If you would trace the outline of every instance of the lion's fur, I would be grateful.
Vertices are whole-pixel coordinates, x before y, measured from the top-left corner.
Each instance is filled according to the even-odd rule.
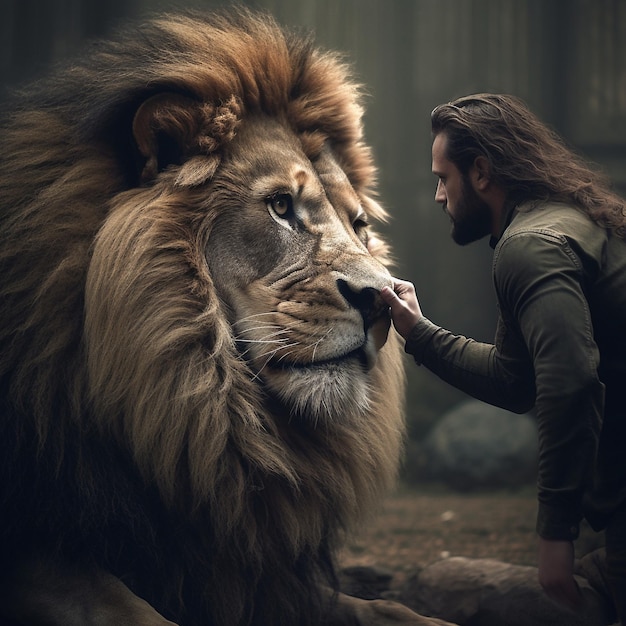
[[[208,204],[196,183],[209,180],[220,162],[221,149],[237,131],[239,120],[262,111],[296,130],[306,153],[315,154],[327,139],[368,213],[375,219],[385,215],[371,199],[374,171],[371,155],[362,138],[360,94],[345,65],[333,55],[279,29],[270,18],[238,13],[229,16],[165,16],[93,49],[82,61],[19,93],[3,118],[0,178],[0,307],[1,471],[3,510],[19,510],[17,518],[2,515],[4,559],[19,559],[21,551],[58,550],[70,560],[94,561],[128,578],[130,585],[170,617],[191,623],[314,623],[321,609],[309,583],[316,576],[332,578],[332,555],[343,535],[374,506],[395,478],[402,433],[401,413],[403,382],[398,345],[393,337],[382,350],[372,375],[374,392],[367,414],[350,415],[319,428],[293,424],[263,393],[238,354],[230,327],[203,256],[220,193]],[[159,164],[143,161],[151,146],[133,146],[131,128],[138,106],[164,90],[203,104],[185,110],[185,125],[198,133],[189,137],[187,165],[161,173],[152,185],[142,184],[142,172],[153,177]],[[192,156],[205,151],[214,161],[201,165]],[[160,129],[182,122],[161,117]]]

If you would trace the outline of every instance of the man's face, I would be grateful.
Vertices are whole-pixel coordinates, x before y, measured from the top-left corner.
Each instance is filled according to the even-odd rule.
[[[491,210],[488,204],[480,198],[472,184],[471,173],[464,175],[453,162],[446,157],[447,138],[445,134],[441,133],[434,137],[432,148],[432,172],[438,179],[435,197],[435,201],[443,205],[443,209],[451,221],[451,236],[458,245],[465,245],[482,238],[492,232],[492,219]]]

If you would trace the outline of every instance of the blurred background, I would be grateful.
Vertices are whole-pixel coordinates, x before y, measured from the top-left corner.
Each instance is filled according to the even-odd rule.
[[[496,314],[490,275],[491,252],[486,239],[461,249],[450,240],[448,220],[434,201],[435,180],[430,172],[430,111],[438,104],[466,94],[485,91],[513,93],[523,98],[540,117],[554,127],[572,145],[609,174],[620,194],[626,193],[626,0],[260,0],[241,3],[270,11],[283,24],[313,32],[320,46],[344,52],[367,91],[365,131],[379,167],[380,198],[392,217],[382,229],[395,248],[396,274],[415,282],[425,314],[435,322],[461,334],[487,341],[492,340]],[[2,0],[0,14],[0,80],[4,89],[41,73],[51,63],[77,53],[85,40],[113,32],[121,22],[154,12],[182,8],[212,8],[230,4],[226,1],[189,0]],[[409,424],[413,439],[420,440],[441,414],[465,398],[407,359]]]

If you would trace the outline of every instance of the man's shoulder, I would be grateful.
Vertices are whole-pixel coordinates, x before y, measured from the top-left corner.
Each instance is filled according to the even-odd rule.
[[[577,239],[589,236],[600,228],[590,217],[586,212],[576,206],[564,203],[554,202],[546,202],[522,205],[516,210],[513,218],[501,237],[501,241],[509,239],[518,235],[539,235],[548,239],[564,240],[572,238]]]
[[[519,280],[525,274],[531,281],[537,274],[542,275],[548,271],[561,272],[571,268],[597,267],[601,265],[608,239],[608,231],[593,221],[583,210],[571,205],[553,202],[532,206],[521,206],[498,242],[494,252],[493,270],[496,279],[514,275]]]

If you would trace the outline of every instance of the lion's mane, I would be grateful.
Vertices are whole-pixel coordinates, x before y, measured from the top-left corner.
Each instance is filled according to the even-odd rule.
[[[299,134],[305,151],[329,139],[351,183],[374,218],[385,217],[375,203],[367,203],[375,177],[371,155],[362,138],[360,93],[346,66],[331,53],[318,51],[308,40],[282,30],[268,17],[239,12],[230,14],[165,16],[93,47],[78,62],[17,93],[3,114],[0,159],[0,403],[0,460],[2,535],[0,559],[9,564],[28,553],[63,554],[70,562],[95,563],[112,571],[171,619],[200,624],[304,624],[319,621],[320,601],[313,592],[313,578],[334,582],[333,554],[345,533],[372,508],[395,479],[402,435],[401,405],[403,378],[397,341],[390,337],[372,374],[374,393],[367,415],[348,415],[321,427],[292,423],[263,393],[239,356],[203,257],[202,242],[212,236],[197,230],[208,206],[188,206],[174,185],[142,185],[141,172],[147,167],[132,140],[131,125],[139,105],[164,90],[212,106],[212,124],[202,129],[202,143],[213,146],[214,166],[219,167],[219,146],[236,132],[237,121],[259,111],[281,119]],[[103,303],[99,267],[103,264],[115,269]],[[99,244],[103,227],[117,236]]]

